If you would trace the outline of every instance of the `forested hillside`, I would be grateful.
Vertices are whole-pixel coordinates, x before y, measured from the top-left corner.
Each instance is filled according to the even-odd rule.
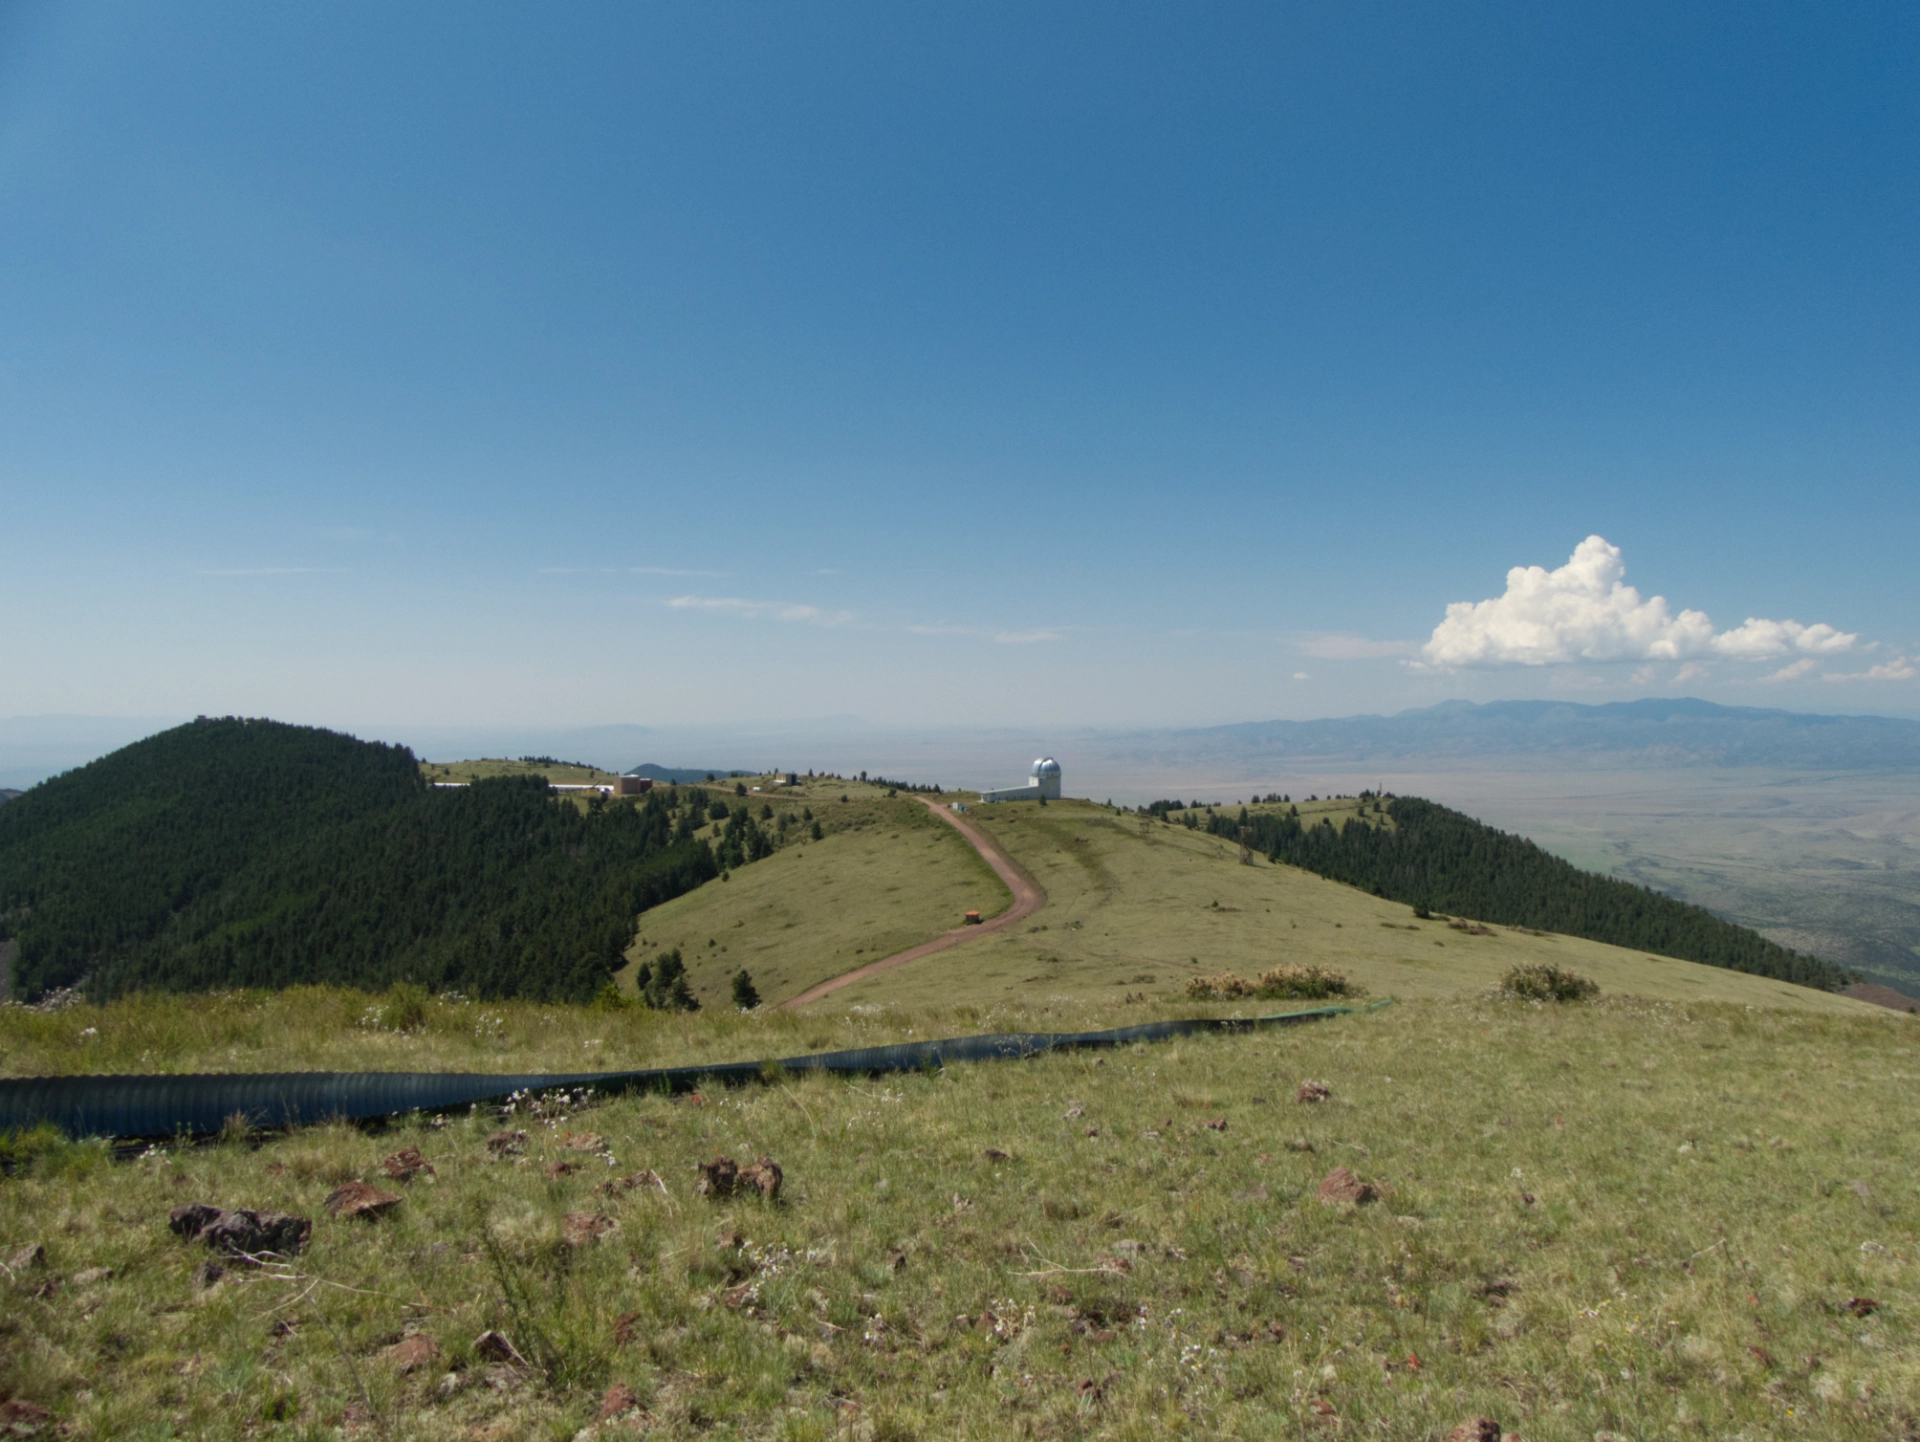
[[[632,936],[635,914],[718,873],[712,849],[675,826],[674,794],[587,808],[554,800],[538,778],[505,778],[454,790],[427,787],[410,752],[311,728],[225,718],[178,727],[36,787],[0,811],[0,938],[18,937],[15,993],[24,997],[83,981],[97,997],[150,988],[183,989],[327,982],[375,988],[402,979],[479,996],[585,1000],[604,984]]]
[[[1305,826],[1293,812],[1214,812],[1206,828],[1217,835],[1240,839],[1273,859],[1415,906],[1498,924],[1530,927],[1835,991],[1854,978],[1846,970],[1785,948],[1700,908],[1617,879],[1582,871],[1524,838],[1504,833],[1442,806],[1415,798],[1370,801],[1375,817]]]

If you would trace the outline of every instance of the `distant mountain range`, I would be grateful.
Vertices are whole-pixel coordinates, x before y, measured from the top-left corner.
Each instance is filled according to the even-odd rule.
[[[1920,768],[1920,721],[1872,716],[1827,716],[1677,698],[1588,705],[1556,701],[1448,702],[1387,716],[1365,715],[1309,721],[1265,721],[1193,729],[1108,733],[1099,749],[1115,759],[1168,765],[1263,761],[1385,761],[1550,756],[1561,762],[1628,762],[1640,766],[1749,766],[1825,769]]]
[[[757,773],[706,768],[670,768],[648,763],[633,768],[624,774],[663,782],[679,784],[690,783],[701,783],[718,779],[725,779]]]

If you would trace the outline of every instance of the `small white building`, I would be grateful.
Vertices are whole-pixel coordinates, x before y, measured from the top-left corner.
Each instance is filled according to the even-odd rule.
[[[1061,796],[1061,767],[1052,757],[1043,757],[1035,761],[1031,769],[1029,783],[1025,786],[981,792],[981,802],[987,803],[1028,800],[1059,800]]]

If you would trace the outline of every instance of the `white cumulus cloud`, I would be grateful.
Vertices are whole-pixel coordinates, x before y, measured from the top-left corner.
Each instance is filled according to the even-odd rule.
[[[1504,595],[1480,601],[1452,603],[1421,652],[1426,664],[1438,667],[1475,667],[1619,661],[1683,661],[1717,656],[1746,661],[1835,655],[1854,648],[1859,637],[1827,625],[1750,618],[1735,629],[1718,633],[1706,613],[1686,608],[1675,614],[1663,596],[1644,597],[1624,581],[1625,565],[1621,550],[1596,534],[1579,543],[1566,565],[1551,571],[1537,565],[1512,568]]]
[[[1912,658],[1901,656],[1890,661],[1875,665],[1862,672],[1852,673],[1828,673],[1822,679],[1832,682],[1867,681],[1907,681],[1916,679],[1920,672]]]

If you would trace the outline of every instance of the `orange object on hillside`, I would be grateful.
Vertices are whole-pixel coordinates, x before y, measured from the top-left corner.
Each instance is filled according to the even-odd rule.
[[[964,923],[970,925],[976,925],[981,924],[982,919],[979,910],[970,910],[965,913],[964,919]]]

